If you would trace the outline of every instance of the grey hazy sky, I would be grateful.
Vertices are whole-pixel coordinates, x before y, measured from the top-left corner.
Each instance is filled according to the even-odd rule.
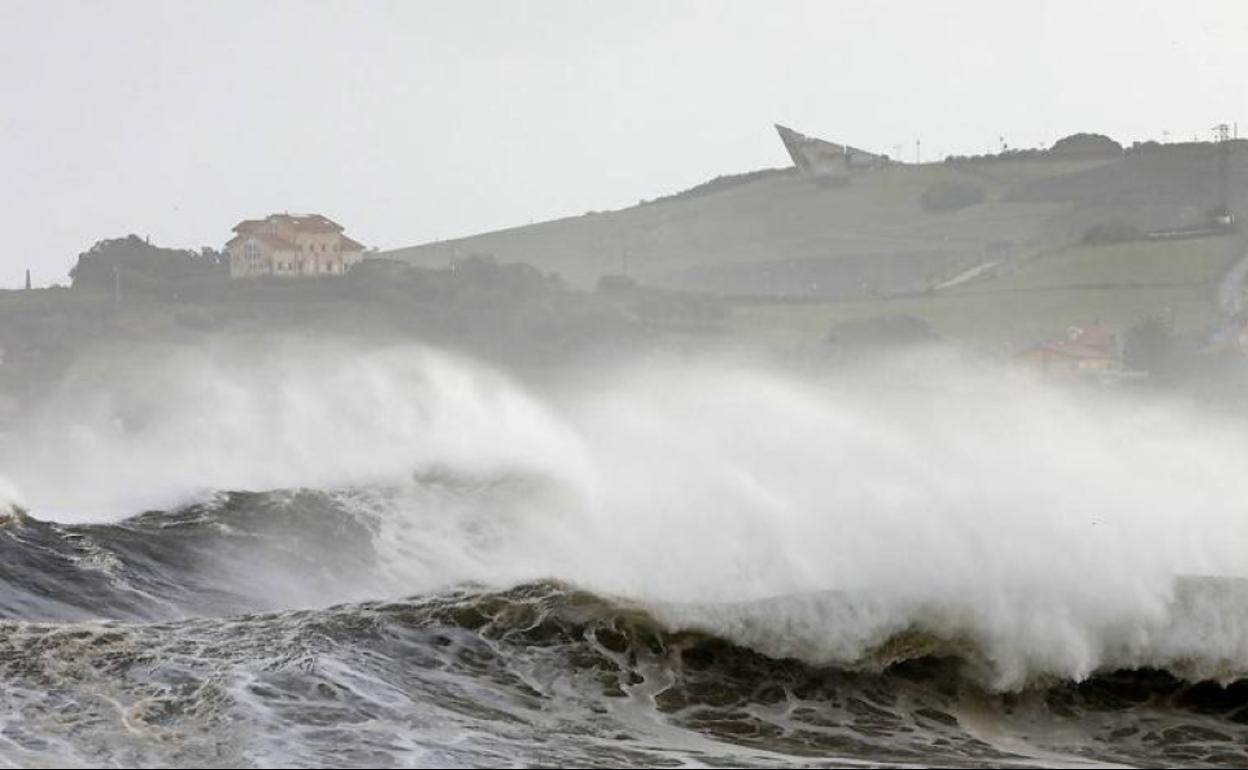
[[[908,160],[921,137],[925,156],[987,151],[1002,137],[1012,146],[1034,146],[1080,130],[1105,132],[1120,140],[1209,137],[1213,123],[1248,119],[1248,2],[1142,0],[1008,3],[997,0],[837,2],[553,2],[65,2],[0,0],[0,178],[6,246],[0,253],[0,286],[16,286],[29,265],[38,285],[63,281],[77,254],[96,240],[134,232],[170,246],[222,245],[236,220],[280,210],[321,212],[336,219],[365,244],[387,248],[630,204],[728,173],[788,164],[771,123],[889,153],[900,143]]]

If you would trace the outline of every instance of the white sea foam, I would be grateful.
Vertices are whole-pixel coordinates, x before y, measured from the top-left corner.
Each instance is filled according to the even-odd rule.
[[[10,481],[2,476],[0,476],[0,516],[7,515],[20,508],[23,507],[22,498],[15,485]]]
[[[1187,578],[1248,579],[1247,432],[1194,410],[1091,391],[1062,391],[1014,374],[933,353],[862,371],[798,377],[739,363],[688,362],[617,368],[560,389],[527,390],[494,371],[425,349],[356,352],[302,349],[242,364],[234,353],[186,353],[106,386],[59,392],[4,446],[1,466],[21,487],[36,516],[107,517],[186,499],[204,489],[363,485],[379,488],[371,511],[382,518],[378,544],[388,570],[414,594],[465,580],[497,585],[549,577],[646,603],[672,624],[707,627],[764,650],[824,662],[855,660],[893,633],[912,627],[973,643],[988,663],[993,684],[1012,688],[1039,674],[1081,678],[1104,666],[1204,661],[1208,670],[1248,670],[1248,626],[1242,592],[1185,594]],[[833,595],[849,601],[786,598]]]

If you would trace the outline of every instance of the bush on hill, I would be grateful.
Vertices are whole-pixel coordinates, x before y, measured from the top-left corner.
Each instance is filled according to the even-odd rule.
[[[1047,149],[1031,148],[1009,148],[997,153],[988,153],[976,155],[951,155],[946,157],[944,163],[952,165],[969,165],[1040,160],[1059,160],[1063,159],[1123,155],[1125,150],[1119,143],[1104,135],[1088,133],[1077,133],[1058,140],[1052,147]],[[1160,146],[1156,142],[1146,143],[1138,142],[1127,152],[1146,151],[1150,148],[1144,145]]]
[[[123,291],[150,292],[173,288],[180,284],[212,277],[226,277],[228,268],[222,254],[208,248],[200,252],[159,247],[134,234],[124,237],[98,241],[87,251],[81,254],[70,272],[73,289],[89,288],[112,289],[120,276]]]
[[[950,165],[966,165],[1005,162],[1011,162],[1049,159],[1049,150],[1027,148],[1010,148],[998,153],[990,153],[975,155],[947,155],[944,162]]]
[[[1109,222],[1099,223],[1089,228],[1084,234],[1083,242],[1090,244],[1107,244],[1138,240],[1144,236],[1138,228],[1117,220]]]
[[[628,296],[634,294],[640,289],[636,280],[628,276],[616,274],[608,274],[600,277],[597,286],[596,291],[601,294],[618,297]]]
[[[905,314],[874,317],[843,322],[832,326],[824,341],[846,351],[860,352],[877,351],[921,345],[935,341],[938,337],[927,322],[919,318]]]
[[[1065,137],[1057,141],[1049,151],[1052,155],[1070,157],[1081,157],[1107,155],[1123,155],[1123,146],[1109,137],[1102,134],[1086,133],[1077,133]]]
[[[984,190],[978,185],[972,182],[971,181],[942,181],[934,184],[924,191],[921,197],[922,208],[929,213],[948,212],[955,211],[984,202],[985,198]]]
[[[1171,373],[1175,357],[1175,342],[1165,322],[1153,315],[1128,329],[1124,337],[1123,358],[1124,364],[1128,369],[1148,372],[1154,376],[1164,376]]]

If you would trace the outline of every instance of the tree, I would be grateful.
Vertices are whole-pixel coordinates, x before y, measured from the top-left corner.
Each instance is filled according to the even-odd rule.
[[[1124,154],[1122,145],[1106,135],[1091,133],[1077,133],[1065,137],[1057,141],[1049,151],[1051,155],[1077,157]]]
[[[226,264],[220,253],[210,249],[199,251],[163,248],[133,234],[126,237],[102,240],[80,255],[70,274],[74,290],[90,287],[112,290],[119,271],[126,286],[131,290],[149,291],[172,287],[198,279],[226,275]]]
[[[1156,316],[1150,317],[1130,328],[1125,334],[1123,352],[1123,362],[1126,368],[1137,371],[1144,371],[1157,375],[1163,375],[1168,372],[1174,359],[1174,342],[1164,322]]]
[[[985,194],[982,188],[973,182],[962,180],[955,181],[947,180],[932,184],[921,196],[921,203],[924,210],[928,212],[948,212],[955,211],[984,202]]]

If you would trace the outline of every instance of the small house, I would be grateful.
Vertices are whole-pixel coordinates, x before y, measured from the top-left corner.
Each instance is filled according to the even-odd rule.
[[[1052,375],[1091,374],[1113,372],[1121,369],[1121,349],[1117,334],[1104,324],[1097,323],[1085,328],[1071,326],[1065,339],[1044,343],[1022,353],[1020,357],[1043,374]]]
[[[235,235],[226,245],[229,261],[229,274],[232,278],[265,275],[293,277],[341,274],[363,259],[364,246],[345,235],[343,226],[319,214],[299,215],[285,213],[268,215],[265,219],[245,220],[233,227]]]

